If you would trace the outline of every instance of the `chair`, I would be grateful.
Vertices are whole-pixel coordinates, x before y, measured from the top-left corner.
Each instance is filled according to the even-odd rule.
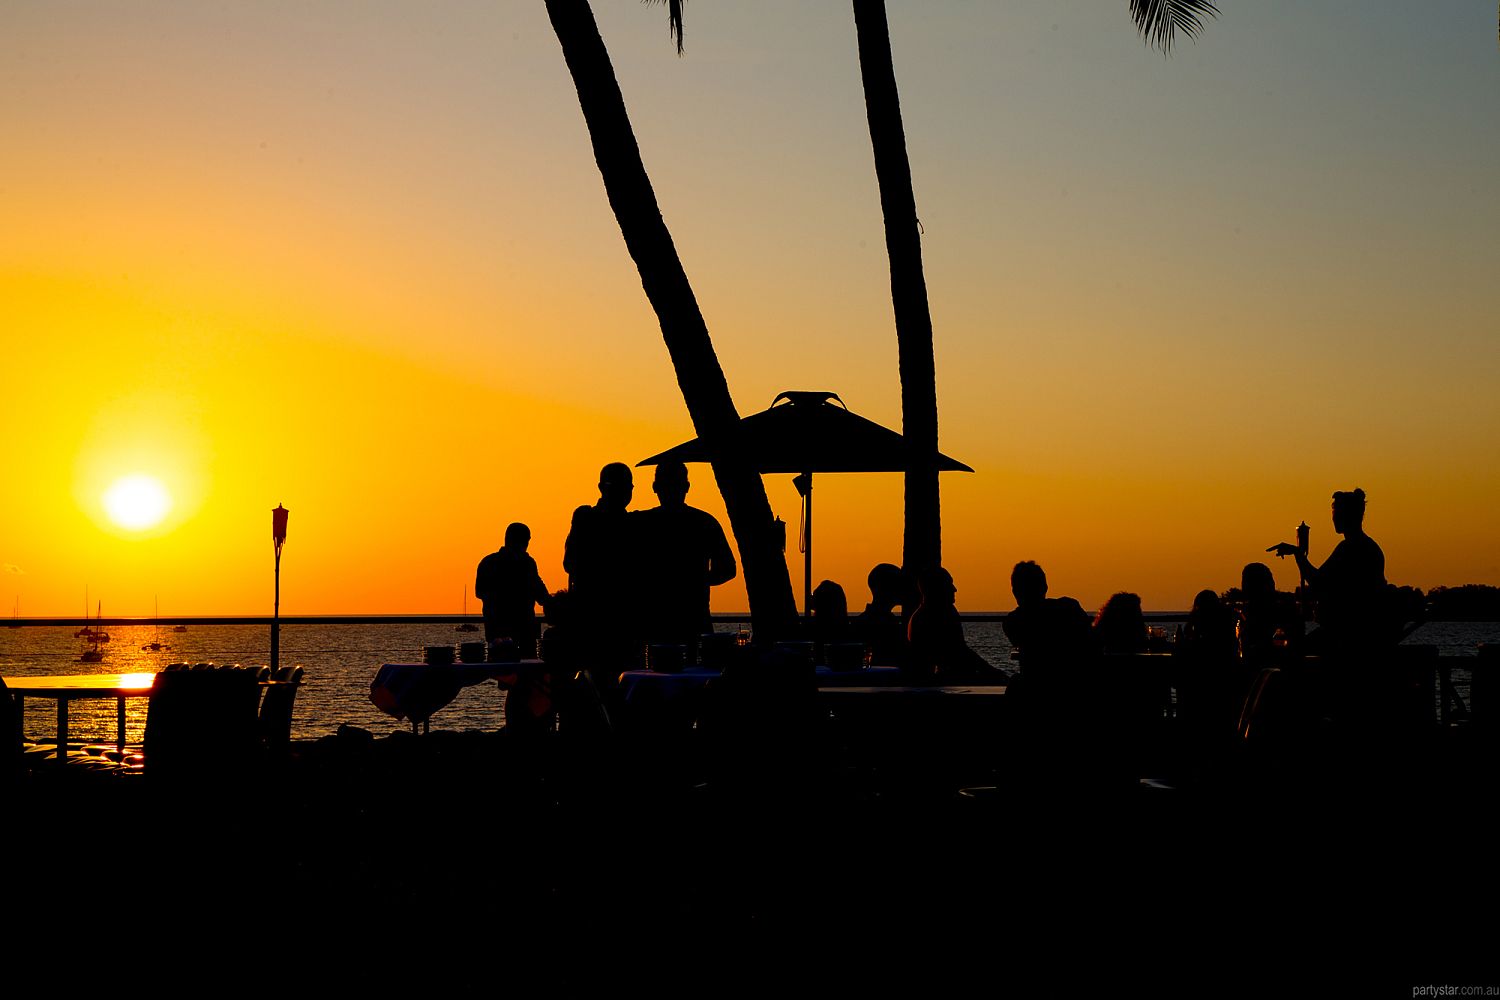
[[[23,771],[23,743],[19,717],[12,697],[2,677],[0,680],[0,786],[17,779]]]
[[[258,737],[267,754],[274,758],[284,757],[289,750],[292,719],[296,695],[305,671],[301,665],[290,667],[279,667],[270,678],[273,682],[267,689],[261,703],[258,719]],[[256,674],[257,682],[270,673],[268,668],[262,668]]]
[[[194,669],[164,670],[155,677],[147,718],[144,742],[146,776],[172,779],[218,777],[247,771],[258,756],[258,717],[259,687],[254,669]]]

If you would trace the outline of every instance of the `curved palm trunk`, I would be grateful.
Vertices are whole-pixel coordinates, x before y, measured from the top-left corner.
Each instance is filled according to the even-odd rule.
[[[609,57],[587,0],[546,0],[547,10],[576,87],[607,196],[661,328],[696,433],[718,456],[711,462],[739,550],[756,636],[772,638],[797,615],[790,578],[761,476],[737,457],[744,450],[734,447],[740,420],[696,299],[660,211],[635,138]]]
[[[903,430],[908,450],[905,484],[905,526],[903,561],[907,570],[916,573],[941,564],[940,503],[936,457],[938,453],[937,416],[933,338],[911,174],[894,74],[887,19],[883,0],[853,0],[864,94],[885,226],[898,350]]]

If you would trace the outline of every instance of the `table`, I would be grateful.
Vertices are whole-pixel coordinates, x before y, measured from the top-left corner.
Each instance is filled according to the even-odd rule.
[[[671,700],[702,688],[712,679],[720,676],[721,670],[694,666],[670,674],[648,670],[627,670],[619,675],[621,697],[627,705],[636,699],[654,697]],[[876,666],[850,671],[835,671],[825,666],[817,666],[814,671],[817,687],[822,688],[898,683],[904,676],[899,668],[892,666]]]
[[[24,722],[24,702],[27,697],[53,698],[57,701],[57,733],[58,761],[65,760],[68,749],[68,702],[82,698],[115,698],[117,702],[117,747],[123,752],[126,742],[125,728],[126,724],[125,699],[133,697],[150,697],[155,673],[131,673],[127,674],[102,674],[7,677],[3,680],[16,701],[18,722]]]
[[[958,685],[923,685],[893,684],[889,685],[847,685],[832,687],[820,687],[819,694],[825,699],[837,700],[843,697],[865,697],[874,695],[919,696],[954,698],[965,697],[996,698],[1005,696],[1008,687],[999,684],[987,685],[978,684]]]
[[[493,662],[438,664],[414,663],[390,663],[381,665],[370,685],[370,700],[382,711],[398,719],[409,718],[414,732],[418,724],[429,725],[430,716],[452,702],[462,688],[496,679],[508,687],[513,686],[523,677],[534,676],[546,668],[543,660],[531,659],[508,663]]]

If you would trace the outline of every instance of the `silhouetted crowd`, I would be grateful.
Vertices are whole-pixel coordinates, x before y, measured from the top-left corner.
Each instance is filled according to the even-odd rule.
[[[1309,530],[1302,524],[1296,543],[1278,543],[1266,551],[1294,557],[1301,583],[1294,593],[1278,591],[1271,567],[1257,561],[1244,566],[1238,589],[1200,591],[1175,637],[1148,625],[1138,594],[1117,592],[1092,616],[1072,597],[1050,597],[1046,572],[1033,560],[1016,564],[1010,578],[1016,608],[1003,620],[1014,662],[998,669],[966,644],[952,576],[940,567],[915,575],[887,562],[868,573],[869,601],[853,616],[842,586],[825,579],[812,592],[807,616],[778,638],[805,649],[813,664],[838,672],[872,665],[898,668],[907,682],[922,684],[1010,684],[1014,702],[1031,706],[1041,717],[1073,714],[1102,697],[1155,703],[1208,731],[1232,728],[1261,669],[1317,656],[1335,673],[1398,642],[1408,615],[1385,580],[1383,551],[1363,530],[1365,494],[1356,490],[1333,494],[1333,527],[1343,538],[1319,567],[1309,560]],[[595,685],[606,695],[621,671],[645,666],[669,671],[710,657],[699,645],[712,632],[710,589],[736,577],[736,559],[716,518],[685,503],[690,483],[685,465],[669,461],[657,467],[652,487],[657,506],[631,511],[634,485],[630,467],[616,462],[601,469],[598,501],[575,509],[563,552],[568,588],[550,596],[527,549],[531,533],[523,523],[508,526],[503,547],[480,561],[475,582],[489,642],[512,641],[518,654],[590,668]],[[1098,663],[1149,653],[1171,653],[1172,666],[1129,681],[1099,677]],[[540,637],[534,609],[542,605],[551,628]]]

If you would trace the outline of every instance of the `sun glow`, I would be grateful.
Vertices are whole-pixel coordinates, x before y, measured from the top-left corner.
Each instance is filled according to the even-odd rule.
[[[103,493],[102,501],[111,520],[120,527],[132,530],[143,530],[159,524],[173,506],[170,497],[160,481],[148,475],[136,473],[117,480]]]

